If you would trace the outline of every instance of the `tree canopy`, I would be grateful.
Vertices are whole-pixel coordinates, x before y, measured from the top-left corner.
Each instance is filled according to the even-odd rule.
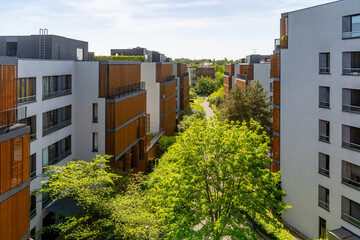
[[[215,80],[210,77],[206,77],[202,76],[200,78],[199,76],[196,82],[196,87],[195,85],[196,90],[199,95],[209,95],[214,92],[215,92],[217,88],[217,84]]]
[[[152,201],[156,209],[164,213],[163,218],[167,227],[169,239],[222,239],[226,236],[236,239],[257,239],[246,220],[247,216],[260,215],[269,221],[273,221],[270,214],[279,214],[286,208],[286,204],[278,200],[285,193],[277,188],[281,177],[278,173],[271,173],[267,168],[271,162],[267,155],[269,139],[263,131],[260,125],[254,121],[250,121],[250,127],[245,124],[222,122],[216,119],[208,121],[195,118],[189,129],[179,136],[176,141],[163,156],[154,172],[149,176],[147,188],[152,192]]]
[[[250,122],[250,119],[253,119],[261,124],[264,128],[266,132],[271,133],[272,125],[272,104],[268,100],[267,93],[259,81],[253,81],[248,85],[246,86],[245,90],[236,85],[233,87],[229,93],[229,100],[224,102],[220,111],[222,119],[227,119],[230,121]]]

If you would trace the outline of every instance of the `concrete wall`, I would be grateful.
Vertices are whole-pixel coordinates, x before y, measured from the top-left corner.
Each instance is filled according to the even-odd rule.
[[[145,81],[145,83],[147,94],[147,103],[146,107],[147,109],[147,113],[150,114],[150,131],[156,133],[154,132],[159,132],[160,128],[160,83],[156,83],[156,63],[142,63],[141,66],[141,81]]]
[[[260,63],[258,64],[254,64],[254,80],[258,80],[263,86],[265,91],[267,91],[267,95],[270,99],[270,96],[273,96],[273,94],[274,93],[270,92],[270,83],[272,83],[272,79],[270,77],[270,63]]]
[[[105,108],[105,98],[99,98],[99,62],[95,61],[93,62],[75,62],[75,80],[73,84],[76,90],[75,97],[76,112],[75,113],[75,122],[76,128],[75,137],[76,147],[75,158],[89,161],[96,157],[96,155],[105,155],[105,126],[106,122],[105,115],[106,117]],[[98,152],[92,152],[93,133],[98,132]],[[93,123],[93,103],[98,103],[98,123]]]
[[[360,127],[359,114],[342,112],[342,88],[349,88],[360,89],[360,76],[342,76],[342,51],[360,51],[360,39],[342,40],[342,16],[360,13],[360,2],[356,0],[345,0],[299,11],[288,13],[288,49],[281,49],[281,124],[280,128],[281,136],[281,158],[282,188],[288,194],[283,200],[293,207],[282,218],[310,238],[318,237],[319,227],[319,217],[325,218],[328,230],[332,230],[342,226],[359,235],[360,229],[341,219],[341,195],[360,203],[360,192],[341,183],[341,161],[345,160],[359,165],[360,153],[342,148],[341,143],[341,124]],[[331,52],[331,75],[319,75],[319,52]],[[318,173],[318,152],[330,155],[330,179]],[[330,144],[318,141],[318,131],[319,119],[330,121]],[[328,188],[330,199],[330,211],[325,210],[318,206],[318,185]],[[330,109],[319,108],[319,86],[330,86]]]

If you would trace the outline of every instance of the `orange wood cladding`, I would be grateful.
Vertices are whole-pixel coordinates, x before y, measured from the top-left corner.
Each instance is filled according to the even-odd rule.
[[[237,79],[236,82],[237,87],[238,86],[243,90],[245,90],[248,83],[244,80],[241,80]]]
[[[280,81],[273,81],[273,103],[276,105],[280,105]]]
[[[175,109],[169,113],[168,114],[167,116],[163,117],[161,117],[161,122],[162,130],[166,130],[176,119],[176,109]]]
[[[184,77],[186,78],[182,78],[180,81],[181,85],[181,88],[187,88],[189,85],[189,77]]]
[[[280,165],[276,163],[272,163],[271,166],[271,172],[277,173],[276,172],[280,171]]]
[[[231,77],[224,75],[224,81],[223,79],[224,83],[225,84],[230,87],[232,87],[232,77],[230,76]]]
[[[160,114],[163,115],[164,115],[174,108],[176,105],[176,96],[174,96],[170,98],[166,101],[161,101],[160,104]]]
[[[271,68],[270,77],[273,78],[280,78],[280,54],[274,54],[272,55],[271,56]]]
[[[14,109],[16,106],[16,66],[11,65],[11,66],[0,65],[0,126],[6,125],[10,122],[14,122],[15,118],[14,112],[5,112],[1,113],[3,111]]]
[[[279,133],[280,133],[280,110],[275,108],[273,110],[273,131]]]
[[[172,136],[174,133],[176,129],[176,124],[174,121],[168,128],[165,133],[166,136]]]
[[[280,48],[288,48],[288,18],[286,17],[284,17],[280,19]]]
[[[106,103],[106,128],[109,128],[114,129],[120,126],[133,118],[146,111],[146,93],[142,93],[133,97],[128,98],[122,101],[120,101],[116,103]]]
[[[177,66],[177,75],[178,77],[182,77],[187,71],[187,68],[186,64],[178,63]]]
[[[215,79],[215,68],[196,68],[196,76],[197,78],[202,76],[206,77],[207,76],[212,78]]]
[[[9,190],[22,184],[28,180],[29,176],[29,134],[19,138],[13,139],[0,143],[0,194],[2,194]],[[17,146],[15,152],[15,141]]]
[[[168,98],[169,97],[175,94],[176,92],[176,81],[173,82],[169,84],[166,84],[160,85],[160,95],[162,99]]]
[[[225,69],[225,71],[229,73],[230,76],[234,76],[234,64],[226,64]]]
[[[0,240],[17,240],[22,238],[25,234],[29,232],[29,186],[23,190],[9,198],[0,204]]]
[[[118,131],[114,133],[108,132],[106,134],[106,154],[112,155],[116,157],[128,147],[138,138],[137,133],[137,127],[138,121],[133,121]]]
[[[187,98],[181,102],[180,105],[181,110],[184,110],[189,107],[189,98]]]
[[[171,64],[156,63],[156,82],[164,82],[166,77],[173,75],[173,65]]]
[[[273,139],[273,158],[277,160],[280,160],[280,138],[279,136],[275,136],[274,134]]]
[[[101,64],[99,68],[100,73],[99,82],[99,97],[107,97],[106,93],[107,91],[107,86],[109,89],[109,96],[112,96],[116,94],[116,88],[140,82],[141,80],[141,65],[139,64],[130,65],[122,64],[121,65]],[[106,85],[109,84],[109,86]]]
[[[240,74],[245,75],[246,73],[246,79],[248,80],[252,80],[254,79],[253,75],[254,77],[253,70],[253,65],[239,65],[239,70]]]

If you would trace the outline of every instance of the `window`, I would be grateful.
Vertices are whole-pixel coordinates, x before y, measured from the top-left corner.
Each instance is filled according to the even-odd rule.
[[[322,74],[329,74],[330,72],[330,53],[320,53],[319,56],[319,73]]]
[[[93,123],[98,123],[98,103],[93,103]]]
[[[360,113],[360,90],[352,89],[342,89],[342,110],[348,112],[356,113]]]
[[[25,119],[21,120],[21,122],[29,126],[30,126],[30,139],[31,141],[36,140],[37,136],[36,129],[36,115],[29,117]]]
[[[319,174],[321,174],[325,176],[328,176],[329,178],[329,155],[322,153],[319,152]]]
[[[330,141],[330,125],[329,121],[321,120],[319,120],[319,139],[320,141],[329,143]]]
[[[42,150],[42,165],[44,166],[50,164],[55,164],[71,154],[71,135],[69,135],[69,136],[47,147]]]
[[[49,134],[65,127],[71,125],[71,110],[72,108],[70,104],[69,106],[68,106],[43,113],[43,136],[45,136]]]
[[[352,38],[360,37],[360,15],[354,15],[352,16],[347,16],[343,17],[343,39]]]
[[[17,89],[18,103],[25,103],[29,102],[36,101],[36,78],[19,78],[17,81]]]
[[[93,150],[91,151],[95,152],[98,152],[98,133],[94,132],[93,135]]]
[[[326,239],[327,238],[326,233],[326,220],[322,219],[324,218],[319,217],[319,237],[323,239]]]
[[[20,138],[15,138],[13,142],[13,157],[11,163],[11,188],[17,187],[23,183],[23,140],[20,136]]]
[[[270,102],[272,103],[273,101],[273,96],[270,96],[269,101]]]
[[[360,190],[360,166],[344,161],[342,161],[342,183]]]
[[[36,176],[36,153],[35,153],[31,155],[30,158],[30,166],[29,170],[31,171],[29,171],[30,175],[30,179],[34,179]]]
[[[17,56],[17,42],[6,42],[6,56]]]
[[[273,82],[270,82],[270,92],[273,92]]]
[[[66,95],[71,94],[71,75],[62,75],[60,76],[49,76],[43,77],[43,100]]]
[[[36,214],[36,197],[35,195],[31,195],[30,198],[30,219],[32,219]]]
[[[359,228],[360,228],[360,204],[349,199],[343,196],[342,197],[342,219],[354,225]]]
[[[345,125],[343,125],[342,128],[342,147],[356,151],[360,151],[360,128],[353,127]]]
[[[319,89],[319,107],[324,108],[329,108],[330,106],[330,89],[331,88],[327,87],[320,86]]]
[[[324,208],[324,209],[329,211],[329,190],[326,188],[319,185],[318,188],[318,206]]]
[[[342,62],[343,66],[343,75],[348,75],[359,76],[360,74],[360,52],[343,52],[343,58]]]

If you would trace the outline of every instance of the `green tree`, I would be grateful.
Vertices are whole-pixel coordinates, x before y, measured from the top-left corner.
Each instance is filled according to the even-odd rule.
[[[202,76],[198,78],[196,82],[196,90],[199,95],[208,95],[216,91],[216,81],[210,77],[206,77]]]
[[[216,77],[215,82],[216,80],[216,86],[218,90],[220,88],[223,87],[224,75],[224,73],[218,72],[216,72],[216,73]]]
[[[223,102],[224,98],[224,91],[223,87],[220,87],[217,91],[211,94],[208,98],[208,102],[209,102],[217,107]]]
[[[214,119],[209,121],[199,119],[195,119],[187,131],[181,134],[160,160],[157,168],[149,177],[147,186],[152,193],[154,206],[162,211],[168,231],[169,239],[210,239],[219,240],[227,236],[233,239],[257,239],[247,223],[247,214],[253,216],[258,214],[265,218],[268,223],[274,223],[271,214],[279,214],[286,208],[286,204],[278,201],[285,193],[277,188],[280,180],[280,174],[270,172],[267,168],[271,162],[267,155],[269,139],[263,131],[260,125],[252,120],[249,127],[245,124],[231,124]]]
[[[113,173],[108,165],[108,156],[104,157],[98,156],[93,162],[79,161],[72,161],[64,166],[46,166],[43,176],[47,179],[42,182],[46,187],[40,190],[40,193],[47,193],[52,200],[66,199],[70,199],[75,202],[79,210],[72,215],[67,217],[61,222],[53,227],[60,230],[65,239],[159,239],[161,226],[156,225],[161,221],[148,204],[148,195],[140,187],[140,183],[144,180],[142,175],[135,175],[131,178]]]
[[[222,119],[227,119],[230,121],[244,121],[248,123],[253,119],[261,124],[264,128],[267,133],[271,135],[272,123],[272,104],[268,100],[267,93],[259,81],[252,81],[244,90],[236,85],[232,89],[229,93],[229,100],[224,102],[220,111]]]

